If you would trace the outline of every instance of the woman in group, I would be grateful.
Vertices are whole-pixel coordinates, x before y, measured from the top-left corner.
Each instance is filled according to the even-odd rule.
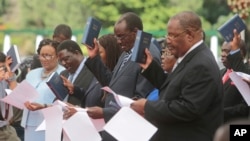
[[[70,92],[75,96],[81,99],[84,104],[82,107],[88,107],[89,115],[93,118],[100,118],[103,116],[102,113],[102,107],[104,106],[104,102],[105,94],[103,90],[101,90],[101,85],[95,78],[91,83],[96,85],[92,87],[88,89],[91,89],[91,91],[87,90],[79,89],[78,87],[74,87],[67,79],[68,78],[63,78],[64,82],[65,82],[65,86],[67,86]],[[122,52],[120,47],[117,43],[117,41],[113,34],[102,35],[95,43],[95,46],[98,46],[99,52],[99,56],[103,62],[110,71],[114,71],[113,70],[118,60],[121,53]],[[74,114],[77,111],[73,108],[68,108],[71,109],[64,114],[64,115],[68,115],[64,118],[67,118]],[[83,95],[88,95],[85,97],[83,98],[82,99]],[[87,94],[86,94],[86,90],[89,93]]]
[[[37,91],[39,93],[39,97],[32,103],[28,102],[25,103],[26,108],[23,113],[22,124],[22,125],[25,129],[25,141],[44,141],[45,139],[45,131],[35,131],[36,129],[42,122],[44,120],[43,115],[40,109],[47,107],[48,104],[52,104],[55,98],[55,96],[48,86],[47,86],[46,82],[50,75],[54,72],[60,73],[60,72],[65,69],[58,63],[58,57],[56,51],[56,49],[59,44],[59,43],[50,39],[43,39],[40,43],[38,48],[37,51],[42,67],[41,68],[37,68],[32,70],[27,74],[26,79]]]
[[[174,50],[170,48],[170,49],[166,47],[162,49],[161,62],[161,66],[166,73],[171,73],[174,66],[177,60],[177,59],[173,54],[172,52],[171,54],[171,50],[173,52]],[[148,100],[155,101],[159,99],[159,90],[155,88],[152,92],[151,91],[147,97]]]

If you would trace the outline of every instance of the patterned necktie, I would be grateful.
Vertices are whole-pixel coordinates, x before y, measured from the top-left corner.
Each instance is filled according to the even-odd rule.
[[[128,61],[131,54],[131,51],[128,52],[127,51],[125,55],[124,55],[122,64],[120,66],[119,71],[123,68],[126,62]]]
[[[227,69],[226,73],[224,74],[222,79],[223,85],[229,78],[229,73],[233,72],[232,71],[231,69]]]

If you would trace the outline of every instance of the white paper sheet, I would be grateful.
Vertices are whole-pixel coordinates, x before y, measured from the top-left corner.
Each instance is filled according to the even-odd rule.
[[[35,131],[41,131],[46,130],[46,124],[44,119],[41,124],[37,127]]]
[[[92,122],[97,131],[99,132],[103,130],[103,126],[105,125],[105,122],[103,118],[99,119],[94,119],[90,117],[89,118]],[[75,109],[79,112],[85,112],[86,114],[87,110],[88,109],[84,108],[76,107]]]
[[[248,83],[242,80],[242,76],[243,76],[241,72],[240,76],[241,75],[240,77],[237,73],[236,75],[236,72],[231,72],[229,75],[229,76],[234,83],[237,88],[241,94],[248,105],[249,107],[250,105],[250,88],[248,84],[246,84]]]
[[[98,132],[102,131],[104,126],[105,126],[105,122],[103,118],[99,119],[94,119],[90,118],[90,119],[92,122],[94,126]]]
[[[5,89],[6,94],[8,95],[13,91],[11,89]]]
[[[53,106],[57,106],[61,107],[62,111],[66,108],[67,104],[66,104],[63,102],[59,100],[56,100],[53,104]],[[44,119],[43,122],[37,127],[36,131],[39,131],[46,130],[46,124]],[[64,121],[65,120],[62,120],[62,124]]]
[[[45,137],[46,141],[61,141],[62,126],[63,116],[62,108],[58,105],[54,105],[56,106],[53,106],[43,109],[42,110],[45,120],[46,128],[45,133]]]
[[[67,135],[71,141],[101,141],[101,137],[97,131],[96,130],[93,124],[89,118],[86,112],[78,112],[76,113],[66,121],[65,122],[63,125],[63,129],[64,131]]]
[[[106,86],[102,88],[104,90],[112,94],[113,94],[114,97],[117,103],[120,107],[125,107],[123,106],[130,107],[130,104],[135,101],[127,97],[117,94],[111,89],[108,87]]]
[[[98,132],[103,130],[103,126],[105,125],[105,122],[103,118],[101,119],[93,119],[89,117],[90,121],[91,120],[95,127]],[[55,105],[60,105],[64,111],[65,110],[67,109],[67,104],[66,104],[63,102],[59,100],[57,100],[52,104]],[[75,109],[79,112],[85,112],[86,114],[87,109],[78,107],[75,107]],[[37,128],[40,130],[45,127],[43,126],[45,125],[41,125],[40,124],[41,128]]]
[[[63,141],[71,141],[66,132],[63,130]]]
[[[242,72],[235,72],[236,74],[247,80],[250,80],[250,75]]]
[[[28,101],[32,101],[36,99],[38,96],[39,95],[35,88],[31,85],[25,80],[24,80],[19,84],[18,84],[16,88],[12,90],[12,92],[7,96],[2,99],[0,99],[1,100],[4,102],[16,107],[16,108],[23,109],[25,108],[24,103]]]
[[[146,120],[140,115],[138,114],[130,108],[128,107],[123,107],[118,111],[104,127],[104,130],[111,134],[114,137],[118,140],[121,141],[148,141],[153,135],[157,130],[158,129]],[[139,131],[144,131],[142,132]]]

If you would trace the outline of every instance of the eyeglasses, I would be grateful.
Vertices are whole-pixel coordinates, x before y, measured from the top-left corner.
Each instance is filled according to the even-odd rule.
[[[176,38],[180,36],[182,34],[186,32],[186,30],[183,31],[177,34],[169,34],[165,35],[165,38],[167,38],[171,40]]]
[[[172,54],[169,49],[166,48],[161,51],[162,56],[172,56]]]
[[[113,36],[118,40],[121,40],[127,37],[130,33],[131,32],[129,32],[125,34],[120,36],[115,36],[117,35]]]
[[[53,55],[45,54],[40,54],[39,56],[39,60],[40,59],[50,60],[53,59],[54,56]]]

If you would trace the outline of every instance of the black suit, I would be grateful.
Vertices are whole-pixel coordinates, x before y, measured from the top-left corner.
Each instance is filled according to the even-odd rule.
[[[238,90],[231,80],[232,79],[228,79],[223,85],[224,89],[224,122],[229,122],[227,121],[234,120],[240,118],[248,118],[249,108],[247,104]],[[230,65],[230,69],[232,69],[237,72],[248,72],[245,70],[247,70],[243,62],[240,51],[239,51],[231,55],[230,53],[227,57],[227,59]],[[227,69],[222,69],[221,71],[223,75],[225,74],[226,70]]]
[[[145,105],[145,118],[150,121],[158,127],[158,130],[151,140],[154,141],[212,141],[215,130],[222,124],[223,116],[223,88],[219,69],[213,55],[207,46],[203,42],[199,46],[186,55],[173,72],[169,74],[165,74],[161,67],[153,61],[147,69],[142,74],[147,78],[159,89],[160,95],[160,99],[157,101],[147,101]]]
[[[83,67],[73,83],[75,86],[85,89],[86,91],[89,87],[94,78],[93,74],[90,71],[86,66],[83,66]],[[82,102],[80,98],[75,96],[69,95],[68,102],[75,105],[82,105]],[[65,76],[67,78],[69,76],[69,72],[66,70],[65,70],[61,72],[61,75]]]
[[[83,88],[76,86],[74,88],[74,92],[72,96],[74,96],[78,99],[81,99],[81,107],[85,108],[86,107],[91,107],[95,106],[104,107],[104,101],[103,99],[104,95],[104,91],[100,89],[102,88],[102,87],[98,81],[94,78],[91,83],[87,90],[86,90]]]

